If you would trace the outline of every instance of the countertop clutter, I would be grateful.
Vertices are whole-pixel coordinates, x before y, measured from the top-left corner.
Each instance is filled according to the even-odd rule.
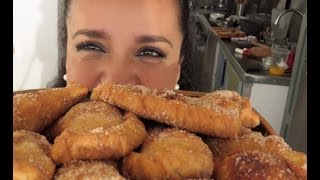
[[[204,32],[212,32],[218,37],[217,40],[223,52],[226,57],[234,67],[240,75],[244,82],[251,83],[259,83],[279,85],[283,85],[288,86],[290,81],[291,73],[285,73],[280,76],[273,75],[269,73],[269,71],[264,69],[262,62],[262,57],[247,56],[235,52],[236,48],[242,48],[240,49],[249,48],[254,48],[262,46],[269,47],[269,46],[264,44],[258,43],[253,43],[246,41],[241,41],[241,38],[238,41],[233,39],[240,37],[245,38],[247,34],[239,28],[229,27],[213,27],[210,23],[207,17],[210,13],[206,11],[205,15],[201,9],[197,15],[199,22],[202,26]],[[209,49],[210,47],[206,47]]]
[[[271,75],[268,71],[263,69],[262,62],[261,60],[255,59],[251,57],[243,55],[240,54],[235,52],[235,49],[239,47],[239,44],[236,43],[226,39],[219,39],[220,45],[228,59],[232,64],[241,76],[245,82],[252,83],[262,83],[267,84],[284,85],[288,86],[290,82],[291,73],[285,73],[284,75],[280,76]]]

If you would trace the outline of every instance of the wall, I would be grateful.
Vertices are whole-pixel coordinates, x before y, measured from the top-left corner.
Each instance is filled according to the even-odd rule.
[[[55,0],[13,0],[13,43],[14,47],[13,62],[13,90],[15,91],[20,90],[46,87],[47,83],[57,74],[58,55],[57,40],[57,16],[58,12],[57,10],[58,2]]]

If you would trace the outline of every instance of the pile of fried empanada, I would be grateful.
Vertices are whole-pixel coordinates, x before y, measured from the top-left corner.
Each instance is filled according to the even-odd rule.
[[[258,115],[252,108],[249,99],[241,96],[236,92],[225,90],[211,92],[197,98],[184,95],[176,91],[164,89],[152,89],[137,85],[121,85],[113,83],[102,83],[90,92],[86,88],[76,84],[70,84],[66,87],[39,90],[13,95],[13,179],[75,179],[212,179],[235,179],[307,179],[306,161],[306,155],[291,149],[280,136],[274,135],[263,136],[260,132],[251,130],[260,124],[260,119]]]

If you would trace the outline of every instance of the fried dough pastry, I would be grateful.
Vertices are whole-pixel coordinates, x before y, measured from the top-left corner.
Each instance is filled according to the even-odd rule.
[[[104,102],[100,101],[88,101],[86,102],[82,102],[73,106],[67,113],[54,124],[52,128],[49,129],[49,133],[50,139],[53,139],[59,135],[66,129],[78,132],[88,132],[94,129],[99,128],[107,129],[113,126],[116,126],[123,122],[123,116],[119,109],[112,106]]]
[[[72,160],[86,160],[109,159],[118,159],[127,155],[135,148],[142,144],[147,135],[144,125],[138,118],[135,114],[129,112],[123,116],[124,121],[118,125],[110,127],[111,128],[97,127],[89,131],[82,131],[69,129],[65,129],[59,136],[55,138],[54,143],[51,150],[49,154],[50,156],[56,164],[60,164],[65,163]],[[88,119],[89,122],[92,119]]]
[[[125,180],[125,178],[119,174],[119,173],[114,164],[109,162],[103,161],[87,160],[89,161],[74,160],[65,164],[60,168],[57,170],[54,176],[54,180],[69,180],[90,179],[104,179],[121,180]]]
[[[13,179],[16,180],[34,179],[41,180],[45,180],[50,179],[53,177],[55,169],[55,165],[49,157],[48,152],[51,145],[44,136],[34,132],[22,130],[18,130],[13,132]]]
[[[245,127],[249,128],[253,128],[259,125],[260,123],[260,119],[258,115],[258,114],[253,111],[250,100],[248,98],[240,96],[237,92],[233,91],[223,90],[218,90],[220,91],[215,91],[211,93],[207,93],[206,95],[199,98],[201,100],[208,103],[213,103],[223,107],[223,108],[236,110],[239,111],[240,117],[241,122],[242,120],[242,126]]]
[[[209,178],[212,174],[213,168],[212,154],[207,146],[200,137],[186,131],[172,128],[161,131],[161,129],[157,129],[149,134],[139,153],[135,152],[131,152],[128,156],[123,159],[122,166],[122,172],[124,176],[133,179],[176,179]]]
[[[133,85],[120,85],[112,83],[102,83],[92,91],[91,98],[93,100],[101,100],[136,114],[147,119],[151,119],[171,126],[197,133],[221,137],[234,137],[240,132],[241,124],[238,111],[230,109],[227,109],[212,103],[205,103],[197,98],[186,97],[181,94],[178,94],[172,90],[164,90],[150,89],[143,86]]]
[[[292,163],[292,168],[300,177],[306,176],[307,171],[306,166],[307,168],[307,158],[305,154],[301,152],[293,151],[290,147],[280,136],[274,135],[270,135],[266,137],[259,132],[255,132],[249,129],[243,129],[241,133],[238,137],[229,139],[215,138],[207,137],[206,142],[214,155],[214,162],[220,161],[226,157],[238,152],[252,151],[256,150],[261,152],[272,153],[276,154],[282,157],[288,161]]]
[[[239,152],[227,157],[221,161],[216,163],[214,177],[217,180],[226,180],[224,179],[233,180],[270,180],[268,179],[277,180],[286,180],[291,179],[289,180],[307,179],[298,175],[291,169],[290,164],[287,160],[276,154],[264,152],[254,151],[249,151],[247,152]]]
[[[72,84],[68,86],[63,88],[57,88],[41,90],[22,94],[17,94],[13,96],[13,130],[20,130],[22,129],[36,132],[40,132],[46,128],[50,124],[55,120],[56,120],[63,114],[73,105],[77,103],[86,97],[88,93],[88,89],[75,84]]]

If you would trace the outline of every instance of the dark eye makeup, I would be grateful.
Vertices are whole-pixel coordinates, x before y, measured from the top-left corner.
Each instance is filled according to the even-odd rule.
[[[161,59],[166,58],[167,55],[161,50],[160,49],[155,47],[146,46],[141,48],[137,51],[136,56],[142,58],[154,58]],[[77,43],[75,47],[78,52],[83,51],[95,52],[100,53],[106,53],[107,51],[105,47],[104,49],[104,46],[97,42],[93,41],[82,41],[84,42]]]
[[[160,49],[153,47],[144,47],[142,48],[138,51],[138,52],[136,56],[140,57],[144,57],[159,58],[165,58],[166,56],[167,55],[160,50]]]
[[[101,52],[105,53],[106,51],[104,47],[99,43],[91,41],[83,41],[85,42],[81,42],[77,44],[76,44],[75,48],[76,46],[77,51],[92,51]]]

